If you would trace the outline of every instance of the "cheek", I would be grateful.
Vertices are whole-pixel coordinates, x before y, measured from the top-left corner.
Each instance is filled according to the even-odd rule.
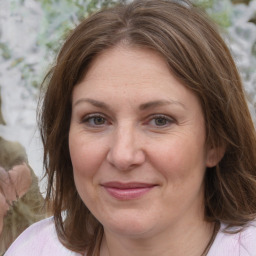
[[[99,167],[100,161],[99,162],[100,157],[99,155],[100,153],[98,143],[92,140],[82,132],[71,128],[69,135],[69,147],[71,160],[73,168],[73,172],[75,184],[78,192],[85,205],[91,205],[95,199],[95,193],[94,178],[96,174]]]
[[[74,134],[70,133],[69,140],[69,147],[72,164],[75,178],[76,176],[81,178],[86,177],[92,177],[97,171],[100,167],[104,160],[105,154],[104,146],[98,146],[103,144],[82,134]]]
[[[70,154],[73,167],[74,176],[83,177],[92,176],[95,170],[95,166],[97,165],[97,160],[96,162],[95,156],[92,151],[93,150],[88,150],[88,148],[86,147],[81,147],[78,145],[74,148],[70,147]]]
[[[87,206],[88,202],[93,201],[93,178],[95,174],[97,162],[95,160],[95,156],[92,149],[88,150],[88,147],[84,146],[78,142],[77,144],[73,143],[70,144],[70,154],[73,168],[73,172],[75,185],[80,196],[83,201]]]
[[[165,178],[169,183],[171,182],[173,186],[177,187],[184,183],[195,181],[196,182],[201,182],[202,178],[203,178],[206,166],[205,163],[205,151],[203,146],[204,142],[202,141],[197,141],[197,144],[194,140],[188,141],[190,140],[182,139],[178,138],[178,139],[163,143],[158,147],[154,147],[151,153],[152,158],[152,163],[158,171],[162,173]]]
[[[162,197],[165,202],[167,206],[167,212],[176,209],[173,214],[185,211],[189,209],[200,209],[203,201],[203,197],[204,189],[203,190],[205,168],[204,159],[204,151],[193,146],[193,144],[177,144],[176,142],[175,147],[167,148],[163,151],[158,150],[158,153],[155,157],[154,161],[156,169],[161,173],[164,178],[163,184],[165,193],[163,193]],[[159,161],[160,158],[163,161]]]

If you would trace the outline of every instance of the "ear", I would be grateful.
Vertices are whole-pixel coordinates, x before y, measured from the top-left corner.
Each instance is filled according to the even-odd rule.
[[[215,166],[220,162],[224,155],[226,150],[226,148],[225,146],[221,146],[216,148],[212,147],[208,149],[206,159],[206,166],[210,168],[214,167]]]

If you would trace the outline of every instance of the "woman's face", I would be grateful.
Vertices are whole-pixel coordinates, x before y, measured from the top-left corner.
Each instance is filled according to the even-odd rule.
[[[205,144],[205,131],[204,118],[198,98],[178,80],[173,76],[163,59],[156,53],[149,50],[121,46],[107,50],[96,58],[87,74],[83,79],[74,89],[72,97],[72,115],[69,136],[69,145],[76,187],[83,201],[95,217],[103,224],[105,232],[132,237],[143,237],[152,236],[159,232],[164,232],[175,227],[185,227],[198,220],[203,220],[204,214],[203,202],[204,186],[203,181],[206,167],[214,165],[212,149],[208,149]]]

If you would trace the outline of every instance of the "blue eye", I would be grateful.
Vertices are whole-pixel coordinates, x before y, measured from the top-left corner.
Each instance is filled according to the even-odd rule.
[[[86,116],[83,120],[82,123],[86,123],[90,126],[104,126],[107,122],[107,121],[103,116],[99,115],[88,115],[90,116]]]

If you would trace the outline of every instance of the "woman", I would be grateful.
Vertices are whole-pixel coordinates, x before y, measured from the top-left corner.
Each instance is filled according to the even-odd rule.
[[[139,0],[127,5],[123,5],[101,11],[84,20],[71,34],[60,51],[56,64],[45,80],[48,86],[42,107],[41,120],[41,131],[45,152],[44,161],[49,181],[47,200],[53,200],[54,217],[40,222],[29,229],[14,243],[6,255],[125,255],[168,255],[177,256],[256,255],[256,229],[254,220],[256,216],[256,151],[255,130],[246,103],[239,75],[229,52],[215,27],[202,12],[187,1]]]

